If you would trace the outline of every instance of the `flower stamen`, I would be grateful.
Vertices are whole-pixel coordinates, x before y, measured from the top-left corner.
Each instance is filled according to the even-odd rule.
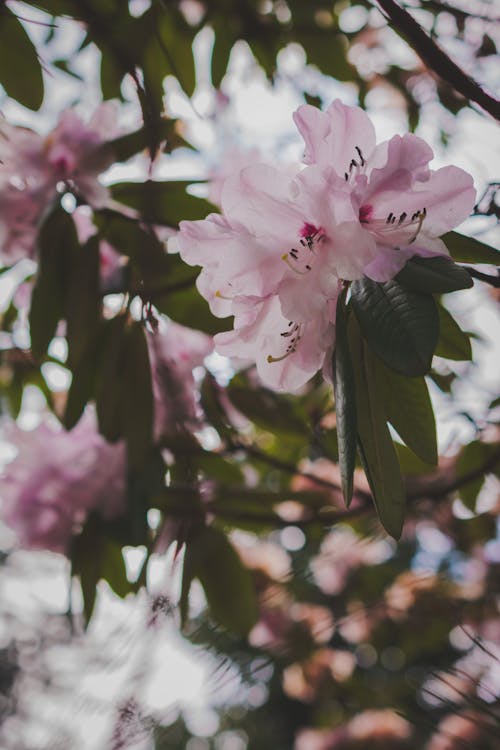
[[[301,339],[301,324],[295,323],[291,320],[288,325],[291,330],[285,331],[280,333],[280,336],[287,338],[292,337],[283,355],[276,357],[272,355],[267,355],[267,363],[274,363],[282,361],[291,355],[296,352],[299,343]]]

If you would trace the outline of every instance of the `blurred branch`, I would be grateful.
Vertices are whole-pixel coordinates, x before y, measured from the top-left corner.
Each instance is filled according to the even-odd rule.
[[[495,288],[500,288],[500,269],[497,273],[499,274],[496,277],[466,266],[460,266],[469,273],[470,276],[486,283]]]
[[[440,11],[448,13],[458,20],[463,21],[468,18],[472,18],[494,23],[500,21],[500,17],[494,17],[479,13],[474,12],[470,10],[466,10],[452,6],[445,2],[441,2],[440,0],[423,0],[421,7],[423,9],[431,9],[440,12]]]
[[[413,17],[394,0],[376,0],[392,27],[407,40],[410,45],[428,67],[467,99],[475,102],[479,105],[496,119],[500,121],[500,101],[487,93],[474,79],[469,76],[457,65],[449,57],[430,37],[427,33]]]

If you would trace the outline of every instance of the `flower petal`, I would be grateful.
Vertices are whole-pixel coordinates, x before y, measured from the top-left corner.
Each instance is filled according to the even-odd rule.
[[[341,101],[336,99],[324,113],[310,105],[302,105],[293,115],[296,124],[305,142],[304,163],[309,164],[331,165],[341,177],[349,170],[351,160],[361,161],[356,147],[362,151],[364,161],[370,157],[375,147],[375,131],[373,125],[367,115],[361,108],[344,105]]]

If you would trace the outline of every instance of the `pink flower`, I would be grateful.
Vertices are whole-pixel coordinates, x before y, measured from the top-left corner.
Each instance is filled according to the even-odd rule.
[[[5,469],[0,480],[3,519],[17,533],[21,546],[30,549],[45,549],[58,552],[66,552],[71,538],[84,521],[88,512],[94,510],[106,518],[114,518],[123,510],[125,499],[125,447],[123,443],[109,444],[98,433],[94,418],[87,414],[70,433],[45,422],[31,432],[26,432],[13,425],[8,431],[7,437],[18,450],[17,456]]]
[[[208,196],[209,201],[218,206],[221,204],[222,191],[225,180],[230,176],[239,173],[243,168],[262,161],[262,155],[258,148],[243,149],[233,146],[225,151],[217,164],[210,172],[208,185],[209,189]]]
[[[345,106],[340,100],[335,100],[325,113],[310,105],[302,105],[294,114],[294,120],[305,141],[304,163],[331,166],[338,176],[344,180],[360,223],[376,245],[376,252],[372,261],[363,269],[366,275],[378,281],[385,281],[395,276],[413,255],[427,256],[448,253],[444,243],[437,238],[461,223],[470,213],[474,204],[475,192],[471,176],[457,167],[450,166],[434,171],[428,168],[433,155],[432,149],[420,138],[411,134],[393,137],[389,140],[376,145],[374,126],[362,108]]]
[[[98,177],[114,160],[112,152],[102,144],[117,135],[115,106],[111,103],[105,103],[98,108],[87,125],[70,109],[63,112],[56,127],[45,137],[25,128],[16,127],[4,122],[0,122],[0,256],[4,262],[13,263],[24,257],[34,257],[36,236],[41,218],[56,196],[59,183],[64,182],[82,198],[95,207],[102,207],[108,199],[109,192],[99,181]]]
[[[470,175],[452,166],[431,173],[427,165],[433,153],[425,143],[411,134],[376,146],[373,126],[362,109],[347,107],[336,101],[325,114],[309,106],[300,107],[294,118],[306,141],[306,162],[310,165],[296,174],[261,164],[248,167],[225,179],[221,199],[223,216],[213,214],[199,222],[181,222],[177,243],[183,259],[189,264],[202,266],[197,286],[216,316],[234,315],[234,331],[215,336],[216,350],[228,356],[255,361],[261,379],[274,389],[294,391],[300,388],[321,368],[327,378],[334,342],[336,301],[342,281],[360,279],[364,274],[380,282],[394,277],[413,254],[428,255],[448,252],[438,235],[453,227],[468,215],[475,197]]]
[[[86,125],[72,109],[65,110],[61,115],[56,127],[45,140],[46,163],[55,179],[71,182],[77,191],[93,206],[100,207],[106,203],[109,194],[107,189],[99,183],[98,175],[110,166],[114,160],[113,152],[102,148],[102,144],[119,135],[116,123],[117,115],[115,104],[109,101],[100,105]]]
[[[165,332],[149,333],[148,338],[152,375],[152,382],[155,412],[154,427],[155,438],[159,443],[165,438],[176,434],[180,430],[194,428],[199,424],[195,382],[192,369],[203,364],[204,359],[213,349],[212,338],[198,331],[170,322]]]

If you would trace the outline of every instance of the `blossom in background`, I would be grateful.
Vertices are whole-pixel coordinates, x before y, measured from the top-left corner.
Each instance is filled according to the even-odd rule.
[[[108,444],[98,432],[95,418],[87,414],[70,433],[49,423],[43,423],[31,431],[25,431],[14,425],[8,428],[6,437],[17,450],[17,456],[6,467],[0,477],[1,514],[6,523],[16,532],[21,546],[30,549],[43,549],[59,552],[66,552],[72,536],[84,521],[89,511],[96,511],[105,518],[113,518],[123,511],[125,500],[125,443]]]
[[[335,310],[341,283],[368,276],[379,282],[392,278],[412,255],[433,255],[447,252],[439,236],[464,220],[472,208],[475,195],[471,177],[456,167],[446,167],[433,173],[428,166],[433,151],[420,139],[412,135],[398,136],[376,146],[373,126],[363,110],[336,102],[324,113],[306,104],[295,113],[295,121],[306,142],[305,168],[291,177],[290,171],[260,164],[247,167],[225,179],[221,196],[222,215],[210,214],[204,221],[182,221],[176,243],[186,263],[203,266],[197,284],[216,316],[234,315],[234,330],[215,336],[217,351],[228,356],[255,361],[260,376],[267,385],[279,390],[297,390],[322,368],[327,376],[335,338]]]
[[[83,199],[95,207],[102,207],[108,199],[109,192],[99,181],[99,175],[113,163],[114,157],[111,150],[102,145],[117,135],[116,110],[113,103],[107,102],[98,107],[91,119],[85,124],[73,110],[64,110],[55,128],[45,137],[29,129],[11,125],[3,120],[0,124],[0,258],[6,263],[12,263],[35,254],[35,243],[38,226],[44,212],[55,198],[59,183],[63,182]]]
[[[410,750],[413,746],[411,741],[413,732],[411,725],[407,720],[391,709],[365,711],[358,714],[348,722],[332,730],[308,729],[299,732],[295,744],[294,750],[363,750],[368,747],[374,750]]]
[[[213,351],[213,341],[210,336],[170,321],[165,331],[161,330],[147,334],[151,365],[155,416],[154,423],[154,433],[156,441],[161,443],[162,438],[174,435],[180,430],[195,428],[200,425],[196,399],[196,390],[193,369],[203,364],[204,358]]]

